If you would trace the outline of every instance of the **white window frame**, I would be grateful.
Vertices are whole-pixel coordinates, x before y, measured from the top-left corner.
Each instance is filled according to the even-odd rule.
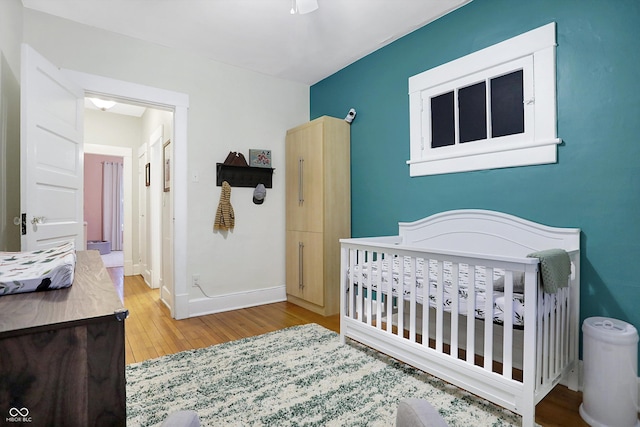
[[[556,163],[557,159],[557,145],[563,142],[557,136],[556,87],[556,65],[555,61],[556,23],[551,23],[424,72],[409,78],[410,124],[410,158],[407,162],[411,176],[419,176],[530,165]],[[487,109],[487,126],[489,138],[460,144],[457,129],[454,145],[431,149],[431,98],[449,92],[518,70],[523,70],[524,96],[524,132],[492,139],[490,128],[490,110]],[[455,123],[458,127],[457,95],[455,96]]]

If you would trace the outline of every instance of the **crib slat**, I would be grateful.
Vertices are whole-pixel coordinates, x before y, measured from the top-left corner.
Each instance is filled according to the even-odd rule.
[[[386,298],[386,328],[387,332],[391,333],[393,328],[393,298],[394,300],[393,291],[393,287],[392,282],[389,282],[387,289]],[[394,255],[389,253],[389,259],[392,259]],[[400,269],[400,273],[403,271]]]
[[[353,249],[349,249],[349,269],[348,292],[348,307],[345,314],[351,318],[355,318],[354,311],[355,286],[354,282],[355,274],[355,259],[356,251]]]
[[[564,294],[563,303],[563,308],[565,316],[565,335],[563,340],[564,346],[565,355],[565,359],[563,362],[563,367],[570,363],[571,359],[571,348],[570,343],[572,339],[571,336],[571,321],[570,312],[571,290],[569,287],[567,287]]]
[[[422,317],[422,345],[429,347],[430,315],[430,277],[430,259],[422,259],[423,263],[423,272]]]
[[[502,376],[511,379],[512,377],[512,369],[513,365],[512,361],[513,355],[513,272],[506,269],[504,279],[504,311],[503,334],[503,369]]]
[[[562,339],[563,335],[564,319],[564,312],[562,306],[562,297],[564,289],[560,289],[555,296],[554,300],[555,300],[556,324],[555,344],[556,348],[556,355],[554,367],[554,375],[558,375],[562,369],[564,356]]]
[[[373,291],[371,295],[372,303],[375,307],[375,312],[376,328],[381,330],[381,310],[383,290],[384,283],[383,278],[382,272],[384,260],[383,254],[377,252],[377,262],[379,274],[376,283],[375,301]],[[393,279],[393,272],[389,270],[388,275],[388,280],[390,283]]]
[[[440,354],[443,350],[443,309],[444,291],[443,262],[439,260],[437,262],[437,277],[436,300],[436,322],[435,326],[436,330],[436,349]]]
[[[550,324],[551,328],[550,335],[550,347],[551,351],[550,368],[550,378],[555,377],[556,373],[556,362],[559,356],[558,349],[557,341],[559,324],[559,313],[555,311],[555,307],[556,295],[550,295],[550,312],[552,320]]]
[[[414,343],[416,339],[416,296],[417,292],[416,285],[416,259],[413,255],[409,258],[410,262],[409,266],[410,268],[410,278],[409,282],[410,302],[410,306],[409,313],[410,321],[409,340]]]
[[[471,364],[475,364],[475,321],[476,299],[475,287],[476,279],[476,265],[469,265],[468,282],[467,319],[467,334],[466,357],[467,362]]]
[[[554,308],[556,295],[550,295],[550,304],[549,308],[550,312],[550,342],[549,377],[550,379],[556,376],[556,364],[559,356],[557,342],[559,322],[559,318],[558,314]]]
[[[382,277],[382,266],[380,262],[380,258],[374,251],[368,255],[372,260],[368,263],[371,265],[371,269],[367,282],[367,294],[365,297],[366,306],[365,307],[365,314],[367,321],[367,325],[371,325],[371,319],[373,316],[372,304],[373,302],[373,286],[376,285],[376,289],[380,289],[380,280]],[[374,271],[378,272],[374,280],[373,273]],[[374,260],[374,256],[376,259]]]
[[[357,297],[356,306],[356,310],[357,318],[360,322],[364,322],[363,309],[363,301],[365,289],[364,276],[363,268],[366,264],[365,251],[361,250],[357,250],[358,258],[358,262],[360,265],[358,276],[359,291]]]
[[[453,262],[451,270],[452,278],[451,280],[452,284],[451,291],[452,303],[451,310],[450,341],[450,353],[453,357],[458,358],[458,334],[459,330],[458,326],[459,316],[459,270],[460,266],[458,262]]]
[[[568,287],[562,290],[562,299],[561,303],[563,316],[562,317],[562,335],[561,339],[562,345],[562,350],[563,356],[561,370],[569,363],[569,348],[568,344],[570,339],[569,328],[569,311],[568,307],[569,293],[569,289]]]
[[[556,372],[560,372],[564,366],[564,357],[565,353],[564,349],[564,345],[565,338],[564,333],[565,319],[564,314],[565,312],[562,306],[562,299],[563,289],[556,298],[556,304],[558,308],[558,333],[556,337],[557,341],[558,352],[559,356],[556,362]]]
[[[485,290],[486,294],[485,307],[485,318],[484,325],[485,323],[484,344],[484,368],[492,372],[493,352],[493,302],[494,298],[493,291],[493,268],[487,267],[485,273]]]
[[[536,386],[539,385],[544,377],[543,372],[543,323],[545,318],[544,313],[544,294],[540,283],[537,283],[538,290],[537,305],[537,317],[535,320],[537,326],[536,329],[536,371],[537,375],[536,382]],[[532,317],[525,317],[525,333],[532,329],[529,323]],[[525,311],[527,308],[526,304],[527,298],[525,295]],[[525,281],[525,292],[528,285]]]
[[[548,307],[548,300],[547,295],[543,293],[542,295],[543,305],[543,322],[541,326],[543,332],[542,347],[542,368],[541,372],[542,378],[543,383],[547,381],[548,377],[549,345],[548,347],[549,327],[549,319],[547,311]]]
[[[400,280],[398,285],[397,294],[398,301],[397,305],[398,309],[397,323],[397,330],[396,332],[398,336],[403,337],[404,329],[405,306],[405,302],[404,295],[405,285],[404,280]],[[400,267],[400,273],[404,275],[404,259]]]

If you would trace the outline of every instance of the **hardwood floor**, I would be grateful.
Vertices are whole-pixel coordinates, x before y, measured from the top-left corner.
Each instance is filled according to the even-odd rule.
[[[203,347],[266,333],[292,326],[309,323],[316,323],[335,331],[339,331],[339,316],[324,317],[289,303],[285,302],[180,320],[172,319],[168,309],[159,299],[159,291],[150,289],[144,282],[141,276],[126,276],[119,286],[120,281],[116,280],[116,287],[124,286],[124,306],[131,312],[125,326],[126,344],[126,364],[138,362],[185,350]],[[112,276],[120,277],[117,272],[111,272]]]
[[[149,289],[140,276],[128,276],[123,278],[122,268],[108,269],[116,287],[123,296],[124,305],[131,313],[125,324],[126,346],[126,363],[129,364],[185,350],[203,347],[257,335],[300,324],[316,323],[334,331],[339,332],[339,315],[324,317],[287,302],[283,302],[180,320],[171,319],[169,310],[160,300],[158,290]],[[544,427],[578,427],[587,425],[579,415],[578,410],[583,395],[559,385],[536,407],[536,422]]]

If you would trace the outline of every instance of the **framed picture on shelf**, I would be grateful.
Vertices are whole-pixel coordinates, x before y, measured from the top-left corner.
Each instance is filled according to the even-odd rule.
[[[259,167],[270,168],[272,167],[271,158],[271,150],[261,149],[249,149],[249,166],[254,167]]]
[[[167,140],[163,146],[163,164],[164,186],[164,192],[170,191],[171,181],[171,153],[170,140]]]

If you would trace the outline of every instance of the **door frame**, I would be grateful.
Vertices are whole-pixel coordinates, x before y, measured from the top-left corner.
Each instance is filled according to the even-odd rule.
[[[8,213],[8,208],[6,204],[7,198],[6,199],[7,190],[6,192],[8,178],[6,161],[7,157],[6,153],[7,141],[8,106],[8,97],[3,90],[3,78],[2,61],[0,57],[0,200],[2,208],[0,210],[0,251],[7,251],[7,240],[8,225],[7,221]]]
[[[140,102],[161,109],[173,110],[174,122],[173,174],[171,190],[173,194],[173,239],[174,243],[173,260],[173,266],[174,300],[171,305],[171,316],[176,319],[189,318],[189,300],[187,270],[187,223],[188,219],[187,192],[188,177],[187,160],[187,125],[189,98],[187,94],[167,90],[66,69],[61,70],[71,77],[87,92],[114,97],[133,103]]]

